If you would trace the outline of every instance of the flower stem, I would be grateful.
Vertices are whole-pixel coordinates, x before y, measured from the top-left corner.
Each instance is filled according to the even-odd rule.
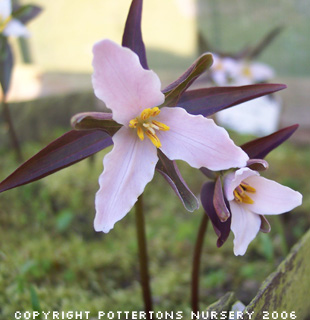
[[[209,219],[206,213],[203,213],[203,215],[197,236],[194,251],[192,269],[192,273],[191,296],[191,301],[192,311],[194,312],[198,312],[199,310],[199,278],[200,264],[203,245],[204,238],[206,231]]]
[[[150,284],[150,279],[148,269],[148,264],[147,247],[145,229],[145,224],[143,210],[143,199],[142,194],[138,199],[138,200],[135,206],[136,216],[136,223],[137,235],[139,255],[140,273],[141,283],[145,310],[147,319],[149,319],[149,312],[153,310],[152,304],[152,300]]]
[[[8,126],[8,131],[12,146],[15,151],[16,160],[19,162],[23,162],[23,158],[19,142],[17,136],[16,131],[15,131],[11,115],[8,103],[6,101],[5,95],[3,94],[2,104],[3,112],[3,117],[6,122]]]

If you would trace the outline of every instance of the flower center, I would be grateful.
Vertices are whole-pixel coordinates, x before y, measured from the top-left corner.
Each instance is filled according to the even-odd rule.
[[[242,70],[242,73],[245,77],[252,78],[253,74],[252,76],[252,72],[250,66],[246,65],[248,66],[244,66]]]
[[[252,187],[248,184],[243,181],[233,192],[234,196],[234,199],[239,203],[253,204],[255,202],[246,194],[249,193],[255,193],[256,191],[256,189]]]
[[[162,123],[155,120],[154,119],[160,112],[159,108],[157,107],[153,107],[155,108],[150,108],[144,109],[141,113],[141,115],[129,121],[129,127],[132,128],[136,129],[137,134],[141,141],[145,140],[144,139],[144,135],[146,135],[157,148],[161,147],[161,143],[159,139],[156,134],[155,130],[166,131],[170,129],[168,126]]]
[[[9,22],[11,21],[12,17],[13,16],[8,16],[8,17],[4,19],[2,15],[0,13],[0,33],[2,33],[6,27]]]

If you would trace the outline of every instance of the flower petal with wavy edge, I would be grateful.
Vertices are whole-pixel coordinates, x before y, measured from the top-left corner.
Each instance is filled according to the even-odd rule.
[[[117,221],[121,220],[130,210],[142,193],[147,183],[152,180],[154,173],[156,164],[158,160],[157,151],[150,141],[140,141],[134,132],[123,126],[113,137],[114,147],[110,153],[104,157],[104,170],[99,179],[100,188],[96,195],[95,203],[96,207],[96,215],[94,225],[96,231],[109,232]]]
[[[231,219],[231,229],[234,234],[234,255],[244,255],[250,242],[255,238],[259,231],[261,225],[261,221],[260,217],[256,214],[246,209],[242,206],[238,205],[236,202],[232,201],[230,204],[230,208],[232,212]]]
[[[92,79],[95,95],[105,103],[108,108],[112,110],[114,120],[121,124],[128,126],[130,120],[138,116],[144,109],[158,106],[164,102],[164,96],[160,90],[161,86],[159,78],[153,71],[143,69],[137,55],[129,49],[121,46],[109,40],[102,40],[94,45],[93,52],[94,53],[93,64],[94,71]]]
[[[253,199],[254,203],[251,205],[244,205],[250,207],[252,211],[258,214],[265,215],[269,215],[280,214],[291,210],[298,206],[302,204],[302,196],[300,193],[278,183],[260,176],[252,176],[246,179],[246,181],[248,184],[256,189],[255,193],[251,194],[251,198]]]
[[[229,137],[226,130],[216,125],[213,120],[205,118],[201,115],[196,116],[188,114],[183,108],[169,108],[163,107],[158,117],[158,121],[162,122],[169,126],[170,130],[167,132],[159,132],[158,136],[162,144],[161,149],[170,160],[184,160],[191,166],[197,168],[206,167],[212,170],[222,170],[246,165],[249,156],[238,147],[237,147]]]

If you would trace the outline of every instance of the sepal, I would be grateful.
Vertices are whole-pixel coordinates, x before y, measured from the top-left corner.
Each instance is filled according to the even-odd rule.
[[[159,160],[156,167],[156,170],[163,175],[183,204],[186,210],[192,212],[197,209],[198,209],[199,205],[198,199],[194,195],[189,188],[183,178],[175,162],[170,160],[158,149],[158,154]]]
[[[274,133],[261,138],[255,139],[244,144],[241,147],[248,155],[250,159],[262,159],[266,157],[268,153],[275,149],[277,147],[284,142],[296,131],[299,126],[298,124],[294,124],[296,125],[289,126],[275,132]]]
[[[176,105],[181,96],[194,81],[204,72],[209,68],[210,68],[213,62],[212,53],[205,53],[198,58],[178,79],[166,87],[163,91],[165,95],[165,101],[164,105],[171,107]]]
[[[212,223],[214,230],[218,237],[217,244],[218,247],[221,247],[226,241],[230,233],[231,217],[228,218],[225,222],[221,222],[214,207],[214,202],[213,200],[214,198],[215,182],[208,182],[203,185],[201,192],[201,202],[204,209],[206,213],[209,217]]]
[[[236,105],[252,99],[266,95],[286,88],[286,86],[282,84],[256,84],[254,85],[250,85],[235,87],[215,87],[186,91],[181,97],[177,104],[177,107],[183,107],[189,114],[197,115],[210,116],[219,111]]]
[[[16,169],[13,173],[0,183],[0,192],[2,192],[41,179],[51,174],[76,163],[113,144],[111,137],[106,133],[100,130],[92,131],[77,131],[73,130],[66,133],[51,143]]]
[[[112,137],[122,126],[116,122],[112,118],[112,113],[94,112],[85,112],[74,115],[71,119],[71,126],[76,130],[101,130],[107,132]]]

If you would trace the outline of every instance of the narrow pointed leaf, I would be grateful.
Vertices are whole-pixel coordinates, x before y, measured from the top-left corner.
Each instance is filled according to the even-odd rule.
[[[12,16],[20,21],[24,24],[26,24],[31,20],[41,13],[42,9],[41,7],[34,5],[30,4],[28,5],[18,6],[13,9],[13,11]]]
[[[163,92],[165,95],[165,101],[164,106],[175,106],[180,97],[191,84],[205,71],[212,65],[213,61],[212,54],[208,53],[205,53],[198,58],[179,78],[164,89]]]
[[[263,38],[258,44],[251,49],[247,55],[242,58],[246,58],[251,60],[254,59],[255,59],[260,55],[267,46],[271,44],[274,39],[284,30],[283,26],[278,26],[273,29],[266,35]]]
[[[12,72],[13,65],[14,61],[13,60],[13,56],[11,48],[7,40],[7,38],[0,35],[0,82],[4,95],[6,95],[9,89]]]
[[[228,108],[246,101],[272,93],[286,88],[286,86],[282,84],[254,84],[256,85],[251,85],[236,87],[215,87],[188,91],[183,94],[177,104],[178,107],[182,107],[188,112],[195,115],[200,114],[204,116],[209,116],[221,110]]]
[[[8,177],[0,183],[0,192],[20,186],[40,179],[84,159],[113,144],[111,137],[106,133],[100,130],[92,131],[77,131],[73,130],[66,133],[51,143],[19,167]]]
[[[201,31],[202,30],[198,30],[197,35],[198,40],[197,38],[198,43],[199,53],[210,52],[215,52],[215,51],[211,45],[207,38]]]
[[[277,131],[274,133],[264,137],[253,140],[242,145],[241,148],[248,154],[251,159],[261,159],[265,158],[267,154],[284,142],[296,131],[299,125],[295,123],[295,125],[290,126]]]
[[[214,208],[217,214],[217,215],[221,221],[221,222],[225,222],[230,216],[230,212],[227,207],[225,202],[222,185],[221,177],[219,176],[218,176],[215,183],[214,192],[213,202]]]
[[[81,113],[74,115],[71,119],[71,123],[72,127],[76,130],[92,130],[96,129],[105,131],[107,133],[112,136],[120,129],[121,125],[116,122],[112,119],[112,114],[110,113],[94,112],[83,112],[85,113]]]
[[[139,57],[141,65],[144,69],[148,69],[148,67],[145,47],[142,36],[141,25],[142,10],[143,4],[143,0],[132,0],[132,1],[127,18],[123,35],[122,44],[125,47],[127,47],[136,53]]]
[[[224,244],[228,237],[230,233],[230,231],[231,217],[224,222],[221,222],[214,207],[214,201],[213,203],[215,184],[214,182],[208,182],[203,185],[201,192],[201,202],[204,209],[206,213],[209,217],[212,223],[214,230],[218,237],[217,244],[218,247],[220,247]]]
[[[156,170],[161,173],[173,189],[182,202],[186,210],[192,212],[197,209],[198,209],[199,205],[198,199],[194,195],[188,187],[183,179],[175,162],[170,160],[159,150],[158,154],[159,158],[159,162],[157,163]]]

